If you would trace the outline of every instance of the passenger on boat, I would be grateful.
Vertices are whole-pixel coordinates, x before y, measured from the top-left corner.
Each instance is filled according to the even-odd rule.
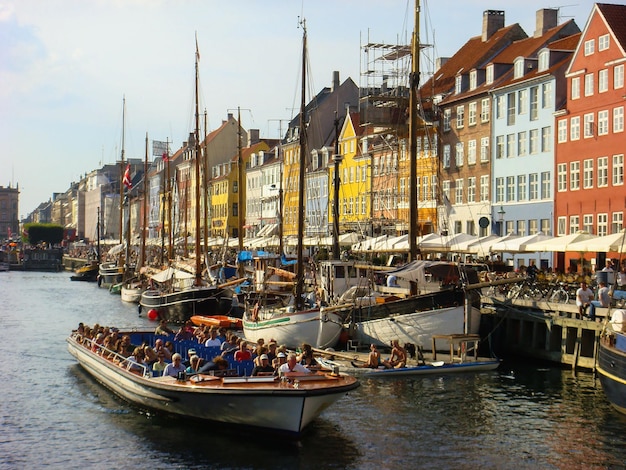
[[[297,355],[294,353],[289,353],[287,358],[287,362],[279,367],[279,374],[282,375],[295,372],[298,373],[310,373],[310,370],[301,364],[297,362]]]
[[[181,341],[194,339],[194,329],[193,325],[191,321],[187,321],[185,325],[182,326],[176,334],[174,341]]]
[[[207,340],[205,341],[204,346],[207,347],[221,347],[221,342],[217,337],[218,331],[216,327],[211,327],[209,332],[209,336]]]
[[[215,356],[213,360],[201,366],[198,372],[201,373],[208,373],[212,371],[225,370],[229,368],[229,365],[228,361],[220,356]]]
[[[141,371],[144,369],[140,366],[144,365],[145,359],[144,353],[141,347],[136,347],[133,352],[126,360],[126,362],[122,364],[129,369],[127,370],[136,371]]]
[[[200,368],[201,358],[196,355],[192,355],[190,359],[190,365],[186,368],[185,372],[188,374],[194,374],[198,373]]]
[[[227,333],[227,340],[222,343],[220,347],[221,351],[223,352],[227,352],[229,351],[238,349],[238,342],[237,344],[238,337],[234,333],[228,332]]]
[[[169,364],[168,363],[163,372],[163,376],[178,377],[178,372],[185,372],[185,367],[182,363],[182,357],[179,353],[175,353],[172,357],[172,363]]]
[[[155,330],[155,334],[158,335],[165,335],[174,334],[174,331],[168,327],[167,322],[165,319],[161,319],[159,323],[159,324]]]
[[[171,361],[171,358],[172,354],[170,350],[164,346],[163,340],[160,338],[155,341],[154,351],[156,352],[158,358],[158,354],[160,353],[164,354],[166,362],[167,361]]]
[[[253,361],[255,366],[260,366],[261,364],[261,358],[263,355],[267,356],[268,350],[269,349],[265,346],[260,346],[262,347],[257,347],[253,353]]]
[[[273,364],[275,359],[276,359],[277,349],[277,344],[275,341],[271,341],[268,345],[268,349],[267,353],[269,362],[271,364]]]
[[[275,374],[277,375],[280,367],[287,362],[287,355],[283,352],[279,352],[277,355],[276,359],[272,362],[272,364],[275,370]]]
[[[313,356],[312,346],[306,343],[303,343],[301,347],[303,352],[299,355],[297,357],[298,362],[308,368],[314,367],[318,367],[318,363]]]
[[[101,348],[99,347],[103,344],[104,338],[104,334],[99,332],[96,336],[95,340],[92,341],[91,350],[94,352],[99,352]]]
[[[370,352],[367,360],[364,364],[360,365],[353,362],[352,363],[353,366],[359,368],[367,368],[376,369],[382,364],[381,360],[380,353],[377,349],[377,346],[374,344],[370,344]]]
[[[152,366],[153,375],[158,376],[164,375],[163,374],[163,372],[167,364],[165,361],[165,355],[163,351],[161,351],[157,353],[157,362],[155,362]]]
[[[268,355],[263,353],[260,357],[260,365],[256,365],[253,369],[251,375],[253,376],[272,375],[275,373],[274,368],[270,365]]]
[[[406,366],[407,354],[405,349],[399,345],[399,340],[395,339],[392,343],[392,349],[390,359],[387,361],[383,361],[383,365],[388,368],[401,368]]]
[[[145,357],[145,363],[150,366],[157,361],[158,357],[157,358],[157,354],[155,351],[150,345],[146,344],[144,345],[143,346],[143,350]]]
[[[247,348],[247,342],[242,340],[240,344],[239,350],[235,352],[234,357],[235,361],[241,362],[244,361],[250,360],[252,359],[252,355],[251,351]]]

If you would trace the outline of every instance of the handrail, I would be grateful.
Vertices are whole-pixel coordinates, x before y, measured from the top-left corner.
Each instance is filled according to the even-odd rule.
[[[80,338],[82,339],[81,344],[86,347],[87,347],[84,342],[86,340],[90,346],[96,345],[99,351],[95,352],[103,357],[102,351],[105,351],[109,353],[108,358],[113,360],[118,359],[120,366],[125,368],[126,370],[130,371],[131,367],[136,366],[141,369],[143,369],[142,375],[145,377],[150,377],[151,373],[147,366],[143,364],[135,362],[129,361],[128,358],[122,355],[115,351],[109,349],[100,344],[96,343],[93,339],[86,337],[77,332],[73,334],[77,339]],[[127,366],[123,366],[124,363]]]

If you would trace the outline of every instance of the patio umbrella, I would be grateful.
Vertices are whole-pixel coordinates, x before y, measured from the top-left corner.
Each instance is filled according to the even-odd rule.
[[[476,236],[463,233],[457,233],[459,234],[445,236],[445,235],[440,236],[437,238],[432,238],[421,243],[420,248],[425,251],[458,251],[458,248],[461,244],[474,242],[478,240]]]
[[[619,232],[601,237],[597,237],[590,239],[573,243],[568,246],[568,251],[591,252],[615,252],[622,253],[626,252],[626,229],[623,229]]]
[[[577,233],[545,240],[533,242],[526,245],[526,249],[530,251],[543,252],[559,252],[576,251],[569,249],[573,243],[585,241],[598,238],[584,231],[575,232]]]
[[[520,253],[527,252],[533,252],[526,248],[526,245],[535,242],[543,241],[552,238],[552,237],[545,235],[541,232],[533,235],[518,237],[501,240],[491,246],[491,251],[494,252]]]

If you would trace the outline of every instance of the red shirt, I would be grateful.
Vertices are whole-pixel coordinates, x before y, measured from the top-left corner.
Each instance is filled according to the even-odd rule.
[[[246,350],[239,350],[235,352],[234,357],[235,360],[240,362],[243,361],[250,360],[252,359],[252,355],[250,351]]]

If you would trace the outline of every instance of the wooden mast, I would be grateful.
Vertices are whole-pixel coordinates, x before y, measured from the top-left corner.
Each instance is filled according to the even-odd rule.
[[[295,301],[296,310],[302,310],[304,306],[303,291],[304,269],[303,246],[305,214],[304,200],[305,188],[305,174],[307,150],[306,111],[306,72],[307,50],[307,40],[306,23],[304,19],[300,23],[303,29],[302,70],[301,101],[299,129],[300,157],[299,169],[298,202],[298,220],[297,243],[297,259]]]
[[[125,170],[124,166],[125,160],[125,94],[123,97],[123,105],[122,128],[121,153],[120,170],[120,193],[119,216],[119,243],[122,244],[123,242],[123,211],[124,189],[124,184],[123,182]]]
[[[244,193],[243,188],[245,187],[244,182],[244,165],[242,151],[242,129],[241,122],[240,107],[238,107],[238,134],[237,132],[238,140],[238,206],[238,247],[239,253],[242,253],[244,249],[243,241],[243,228],[245,216],[244,207]],[[241,278],[245,275],[243,262],[238,263],[238,273]]]
[[[199,62],[199,54],[197,40],[196,36],[195,72],[195,129],[194,133],[195,147],[195,236],[195,255],[196,259],[195,268],[195,285],[198,286],[202,285],[202,271],[201,260],[200,237],[200,227],[201,223],[200,208],[200,159],[201,155],[200,148],[199,110],[198,100]]]
[[[419,0],[416,0],[415,7],[414,31],[413,31],[411,48],[412,54],[412,70],[409,78],[410,82],[409,114],[410,116],[409,129],[410,137],[410,146],[409,163],[410,167],[409,178],[410,183],[409,204],[410,209],[409,216],[409,261],[413,261],[417,259],[418,249],[417,245],[418,227],[418,208],[417,185],[417,138],[418,116],[417,109],[419,85],[419,15],[420,9]]]
[[[139,272],[145,263],[146,255],[145,236],[145,232],[147,225],[147,209],[148,187],[148,175],[149,143],[148,134],[146,131],[145,146],[144,171],[143,182],[143,201],[141,231],[141,238],[140,259],[137,268],[137,272]]]

